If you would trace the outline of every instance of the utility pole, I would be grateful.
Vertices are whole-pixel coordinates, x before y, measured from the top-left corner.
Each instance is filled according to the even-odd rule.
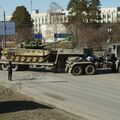
[[[107,49],[112,39],[111,33],[112,35],[112,29],[110,23],[111,22],[108,22],[109,26],[107,30],[108,30],[108,33],[109,37],[107,41]],[[107,50],[109,51],[108,48]]]
[[[4,15],[4,24],[3,24],[4,36],[2,43],[2,48],[4,49],[6,46],[6,22],[5,15],[5,11],[2,13],[4,13],[3,17]]]
[[[6,23],[5,12],[3,8],[2,7],[1,5],[0,8],[2,9],[3,13],[3,20],[4,18],[3,23],[3,37],[2,44],[2,48],[3,50],[6,46]]]
[[[32,15],[32,0],[30,0],[30,1],[31,13]]]

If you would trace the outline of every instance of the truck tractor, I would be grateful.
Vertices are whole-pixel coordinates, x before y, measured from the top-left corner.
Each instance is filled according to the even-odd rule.
[[[87,57],[84,53],[84,57],[70,57],[68,58],[66,66],[65,71],[74,75],[79,75],[83,74],[90,75],[96,74],[95,73],[98,68],[112,68],[110,69],[114,72],[120,72],[120,44],[112,44],[108,46],[109,50],[103,53],[105,54],[102,55],[97,57],[94,55],[87,55]]]

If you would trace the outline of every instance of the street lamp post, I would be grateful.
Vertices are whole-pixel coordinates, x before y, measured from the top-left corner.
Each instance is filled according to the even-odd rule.
[[[111,34],[112,30],[109,26],[108,31],[109,37],[107,41],[108,44],[110,44],[111,40]]]
[[[112,29],[110,25],[109,26],[107,30],[108,30],[109,37],[107,41],[107,48],[110,48],[108,47],[111,41],[111,35]],[[108,51],[109,51],[109,50],[108,49]]]
[[[4,9],[0,6],[1,10],[2,8],[3,14],[3,20],[4,18],[3,23],[3,31],[4,37],[2,41],[2,48],[3,50],[6,46],[5,42],[6,44],[6,24],[5,13]]]
[[[3,50],[6,46],[6,25],[5,14],[5,10],[4,12],[4,33],[3,46]]]

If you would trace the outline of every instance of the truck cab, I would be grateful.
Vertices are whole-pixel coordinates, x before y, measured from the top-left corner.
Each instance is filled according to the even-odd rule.
[[[109,47],[109,51],[110,53],[115,55],[116,58],[120,60],[120,42],[119,44],[115,43],[117,44],[111,44],[107,47]]]
[[[100,57],[94,57],[92,54],[92,56],[88,54],[87,55],[88,57],[86,58],[87,57],[80,59],[79,57],[77,58],[68,59],[66,66],[66,72],[72,73],[74,75],[81,75],[83,72],[83,74],[85,73],[87,75],[93,75],[96,71],[97,68],[112,68],[110,69],[114,72],[120,72],[120,44],[110,44],[108,47],[107,51],[103,53],[105,54]],[[86,59],[89,57],[90,58],[95,58],[93,59]],[[86,56],[85,52],[84,55]],[[88,51],[87,53],[89,53]],[[88,50],[89,52],[89,49]]]

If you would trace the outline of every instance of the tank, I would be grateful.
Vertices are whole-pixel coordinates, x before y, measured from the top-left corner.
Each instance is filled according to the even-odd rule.
[[[16,48],[12,49],[6,49],[8,48],[4,49],[2,52],[2,55],[6,57],[9,61],[14,62],[26,62],[27,63],[32,62],[30,63],[42,62],[46,61],[49,56],[51,53],[51,51],[49,50],[35,49],[22,49],[20,48],[16,49],[18,48],[14,49]]]
[[[46,62],[46,61],[50,62],[54,61],[54,59],[56,55],[56,50],[54,50],[46,48],[46,46],[48,46],[52,44],[53,44],[55,43],[43,44],[43,45],[36,43],[31,43],[27,44],[22,44],[21,47],[17,48],[5,48],[2,52],[2,56],[4,56],[8,61],[22,63],[20,62],[27,63],[39,63]]]
[[[6,57],[8,61],[22,63],[35,63],[50,62],[55,62],[55,59],[58,51],[57,51],[55,47],[55,49],[51,48],[49,48],[50,45],[59,43],[61,41],[56,41],[51,43],[41,44],[38,40],[37,42],[35,41],[30,41],[32,42],[22,43],[19,48],[5,48],[2,52],[2,56],[5,56]],[[64,41],[63,39],[63,42],[67,40],[69,39],[65,39]]]

